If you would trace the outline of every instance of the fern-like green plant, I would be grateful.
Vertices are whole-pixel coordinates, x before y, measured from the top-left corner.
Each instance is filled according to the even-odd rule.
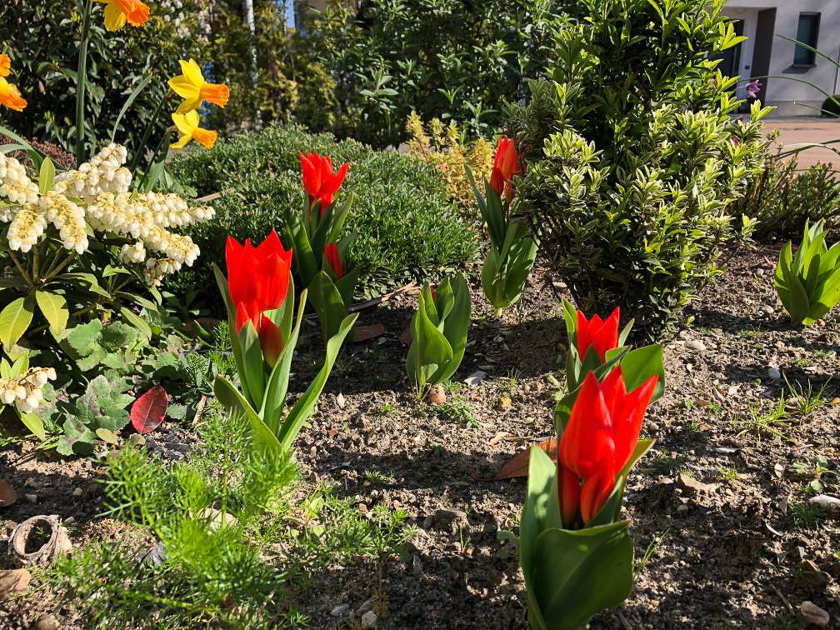
[[[824,241],[826,236],[823,220],[809,227],[807,221],[802,242],[794,257],[792,253],[792,242],[788,241],[781,253],[775,275],[775,285],[781,301],[794,323],[809,325],[814,323],[830,311],[840,300],[840,241],[829,249]]]

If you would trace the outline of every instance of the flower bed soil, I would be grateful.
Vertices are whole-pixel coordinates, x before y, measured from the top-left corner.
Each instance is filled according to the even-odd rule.
[[[621,608],[596,616],[590,629],[751,628],[806,628],[798,606],[808,600],[831,614],[830,627],[839,627],[840,515],[813,507],[806,471],[821,455],[833,471],[840,465],[840,310],[808,329],[791,327],[772,286],[777,249],[765,248],[735,256],[728,271],[686,311],[694,322],[665,347],[667,393],[649,412],[642,433],[658,442],[630,477],[625,510],[636,545],[637,574],[633,593]],[[527,628],[524,589],[515,548],[503,532],[515,532],[525,492],[525,479],[486,482],[521,448],[552,435],[553,379],[563,364],[565,332],[559,304],[546,285],[546,273],[537,270],[521,304],[494,321],[489,307],[474,286],[474,322],[458,381],[481,369],[488,374],[480,384],[449,391],[447,404],[435,407],[419,402],[405,381],[403,333],[416,299],[407,295],[362,314],[363,323],[383,322],[387,334],[343,351],[317,412],[295,445],[306,483],[328,481],[366,513],[380,502],[407,511],[418,532],[403,554],[320,569],[312,587],[293,591],[294,605],[310,616],[309,628],[356,628],[352,614],[374,597],[388,605],[379,628],[512,630]],[[19,502],[0,511],[5,536],[17,522],[35,514],[57,514],[68,521],[73,544],[120,535],[126,526],[96,517],[103,510],[98,467],[89,460],[64,461],[35,453],[26,442],[0,452],[0,474],[18,490]],[[28,628],[45,612],[53,613],[69,627],[85,627],[67,603],[59,604],[34,581],[27,595],[0,604],[0,628]],[[791,398],[785,378],[794,389],[821,391],[825,405],[804,415],[790,404],[786,422],[761,426],[761,416],[776,406],[783,391]],[[183,452],[191,433],[165,424],[154,435],[165,452]],[[824,494],[840,495],[840,478],[830,473],[821,476]],[[303,368],[294,381],[299,388],[310,376]],[[23,497],[35,493],[35,504]]]

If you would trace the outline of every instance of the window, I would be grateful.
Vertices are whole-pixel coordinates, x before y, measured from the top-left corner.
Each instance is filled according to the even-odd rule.
[[[820,17],[820,13],[800,13],[797,31],[796,40],[813,48],[818,48],[818,38]],[[811,66],[815,65],[816,56],[814,52],[798,44],[795,49],[794,58],[794,65],[799,66]]]

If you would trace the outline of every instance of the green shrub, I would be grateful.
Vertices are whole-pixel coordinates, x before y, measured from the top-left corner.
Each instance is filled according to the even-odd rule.
[[[92,155],[107,138],[128,95],[148,76],[151,80],[122,119],[114,139],[133,150],[137,145],[160,100],[167,89],[166,80],[178,73],[178,59],[200,58],[201,39],[195,36],[198,29],[199,3],[195,0],[181,0],[182,8],[175,8],[173,1],[154,2],[148,23],[142,28],[126,27],[115,33],[106,33],[102,15],[104,4],[94,3],[87,71],[88,82],[85,134],[88,154]],[[75,146],[76,64],[81,21],[81,1],[40,0],[36,2],[0,2],[0,52],[8,53],[12,58],[15,82],[29,103],[23,113],[4,112],[5,123],[19,134],[59,144],[70,151]],[[170,122],[167,115],[158,120],[151,146],[155,146]]]
[[[651,1],[647,0],[583,0],[583,19],[560,29],[554,43],[557,60],[548,69],[553,81],[534,81],[528,104],[510,109],[510,127],[523,154],[526,176],[520,181],[518,212],[531,219],[541,242],[542,253],[568,288],[580,309],[604,315],[619,305],[644,334],[657,335],[676,321],[683,306],[719,271],[715,263],[725,243],[748,233],[751,225],[738,226],[726,212],[762,166],[765,144],[758,120],[768,112],[755,105],[747,123],[730,117],[740,104],[730,93],[734,80],[721,77],[712,58],[740,41],[720,13],[721,0],[708,9],[706,0]]]
[[[472,135],[488,135],[502,123],[502,104],[520,100],[525,79],[537,77],[551,51],[545,44],[558,19],[556,11],[557,0],[492,0],[474,3],[461,0],[392,0],[362,3],[358,11],[345,2],[330,0],[324,13],[304,16],[305,35],[299,56],[318,63],[329,75],[328,85],[334,88],[334,98],[320,107],[329,112],[329,126],[312,129],[332,131],[340,137],[350,137],[377,146],[395,145],[407,137],[405,125],[413,109],[426,121],[451,118]]]
[[[753,180],[745,196],[737,207],[741,212],[756,220],[755,237],[763,241],[777,237],[790,238],[801,235],[806,223],[824,221],[827,232],[840,228],[840,182],[829,164],[816,164],[801,172],[795,157],[785,161],[775,158],[767,160],[765,167],[761,174]]]
[[[200,272],[189,280],[198,287],[214,287],[210,264],[223,261],[226,235],[261,242],[273,228],[282,233],[285,210],[299,208],[304,202],[299,159],[299,151],[314,151],[332,156],[333,164],[352,163],[342,191],[354,191],[355,199],[345,230],[358,234],[350,250],[350,259],[362,269],[357,291],[368,296],[409,281],[421,279],[461,265],[472,257],[478,247],[474,236],[459,217],[457,209],[448,199],[446,184],[435,170],[408,156],[392,151],[378,152],[354,141],[337,141],[328,134],[311,135],[294,126],[285,127],[277,125],[259,134],[246,134],[218,143],[212,151],[193,154],[172,164],[177,176],[196,189],[199,195],[221,192],[222,198],[214,201],[215,219],[187,231],[203,251],[198,263]],[[207,292],[208,299],[217,302],[211,292]]]
[[[831,97],[826,98],[823,103],[821,109],[823,115],[833,117],[840,117],[840,93]]]

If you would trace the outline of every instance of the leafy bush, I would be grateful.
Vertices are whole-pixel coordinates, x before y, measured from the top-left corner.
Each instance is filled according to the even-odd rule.
[[[142,28],[127,27],[115,33],[106,33],[102,18],[103,4],[94,3],[94,17],[91,21],[91,40],[87,68],[88,89],[85,131],[87,154],[92,154],[109,135],[127,96],[147,77],[151,78],[120,123],[115,139],[133,149],[138,143],[166,89],[166,79],[177,71],[177,60],[197,56],[202,43],[198,36],[199,3],[195,0],[181,0],[177,3],[168,0],[155,3],[147,24]],[[57,143],[71,150],[75,143],[76,63],[83,1],[40,0],[36,2],[0,2],[0,52],[8,52],[13,58],[16,83],[28,100],[26,109],[7,118],[19,134]],[[154,147],[169,123],[167,119],[159,119],[152,140]]]
[[[740,231],[726,211],[761,168],[766,143],[758,121],[769,111],[753,105],[749,122],[730,118],[740,103],[730,95],[734,80],[721,76],[712,57],[741,41],[719,12],[724,2],[717,0],[709,10],[705,0],[648,1],[585,0],[579,4],[584,19],[561,28],[555,40],[557,60],[547,68],[554,81],[534,81],[528,104],[510,109],[510,127],[523,154],[526,174],[517,188],[520,200],[517,211],[532,220],[545,257],[583,310],[605,314],[617,306],[636,317],[638,329],[653,335],[675,322],[683,306],[720,271],[715,263],[725,243],[749,233],[749,220]]]
[[[351,137],[376,146],[395,145],[405,138],[405,124],[413,109],[425,120],[450,116],[472,135],[483,135],[499,126],[502,116],[501,107],[505,101],[516,102],[522,95],[523,80],[538,76],[551,50],[545,45],[558,19],[555,9],[558,0],[494,0],[483,2],[465,2],[461,0],[396,0],[362,3],[358,12],[339,0],[330,0],[324,14],[315,14],[303,24],[306,32],[301,53],[327,71],[335,97],[320,105],[329,111],[326,127],[312,127],[316,130],[330,130],[340,137]]]
[[[452,199],[458,203],[466,220],[471,223],[477,219],[474,202],[473,189],[466,175],[467,167],[480,178],[489,176],[493,165],[494,155],[494,148],[491,142],[482,137],[470,142],[464,140],[463,134],[454,121],[450,121],[450,125],[445,125],[436,117],[429,123],[427,132],[419,116],[414,111],[408,119],[407,129],[411,135],[408,145],[411,155],[435,167],[445,179]]]
[[[213,202],[216,219],[188,228],[187,232],[201,248],[200,272],[188,278],[195,286],[213,287],[210,263],[223,260],[225,237],[230,234],[242,242],[246,237],[260,243],[274,228],[281,234],[286,211],[300,207],[304,200],[300,171],[299,152],[315,151],[330,156],[335,164],[351,163],[343,189],[356,192],[354,204],[345,229],[359,235],[351,245],[349,257],[362,269],[358,289],[367,296],[400,284],[433,275],[462,264],[476,252],[477,244],[469,229],[459,218],[456,208],[449,202],[446,188],[436,171],[407,156],[391,151],[377,152],[354,141],[338,142],[328,134],[311,135],[294,126],[286,127],[276,125],[259,134],[242,135],[217,144],[212,151],[188,156],[172,164],[176,174],[203,195],[219,192],[223,195]]]
[[[745,196],[735,208],[739,211],[756,220],[755,237],[761,240],[777,237],[787,238],[800,235],[807,221],[814,223],[824,220],[827,231],[840,229],[840,182],[831,166],[826,164],[814,165],[800,172],[795,157],[786,161],[776,158],[768,159],[764,169],[752,182]]]

